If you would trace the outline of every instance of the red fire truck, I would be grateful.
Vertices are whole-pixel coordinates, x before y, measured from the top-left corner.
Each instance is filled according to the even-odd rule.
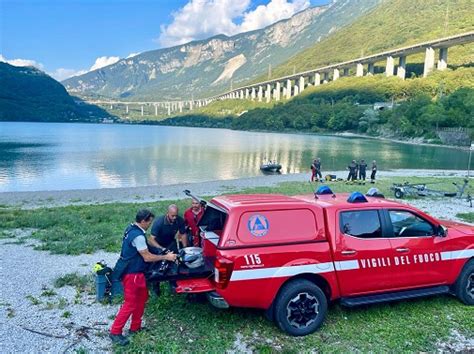
[[[204,256],[207,263],[212,265],[212,271],[208,276],[178,280],[176,291],[180,293],[205,293],[212,304],[223,309],[231,306],[264,309],[267,316],[277,324],[280,329],[291,335],[300,336],[314,332],[323,322],[330,301],[338,301],[346,307],[439,294],[452,294],[468,305],[474,305],[474,226],[436,219],[410,206],[381,198],[365,196],[359,193],[334,195],[328,194],[295,196],[271,195],[233,195],[219,196],[206,203],[206,211],[200,222]]]

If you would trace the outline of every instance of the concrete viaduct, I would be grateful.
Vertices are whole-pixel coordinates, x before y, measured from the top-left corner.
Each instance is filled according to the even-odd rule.
[[[116,105],[123,105],[128,114],[130,105],[137,105],[141,107],[141,115],[144,116],[144,106],[154,106],[154,112],[148,112],[157,115],[160,108],[165,110],[168,115],[185,110],[191,111],[196,107],[202,107],[216,100],[239,99],[248,99],[269,102],[273,100],[289,99],[299,94],[309,86],[317,86],[349,75],[350,69],[354,69],[356,78],[366,75],[373,75],[375,63],[385,61],[385,75],[388,77],[396,75],[401,79],[405,79],[406,71],[407,57],[421,52],[425,53],[423,76],[426,77],[432,70],[446,70],[448,62],[448,47],[474,42],[474,31],[465,33],[421,43],[380,53],[322,67],[299,73],[237,88],[212,97],[196,100],[161,102],[130,102],[108,101],[89,101],[90,103],[110,105],[112,109]],[[398,64],[395,72],[395,60]]]

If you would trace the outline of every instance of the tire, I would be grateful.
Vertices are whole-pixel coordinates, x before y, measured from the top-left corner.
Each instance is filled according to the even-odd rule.
[[[315,284],[307,280],[301,279],[297,279],[284,285],[277,298],[275,304],[274,318],[276,323],[281,330],[293,336],[303,336],[314,332],[319,328],[326,316],[328,306],[326,297],[322,290]]]
[[[464,304],[474,306],[474,260],[469,261],[464,267],[455,284],[454,288],[455,294]]]
[[[397,199],[401,199],[403,196],[404,195],[402,191],[398,189],[396,190],[395,190],[394,194]]]

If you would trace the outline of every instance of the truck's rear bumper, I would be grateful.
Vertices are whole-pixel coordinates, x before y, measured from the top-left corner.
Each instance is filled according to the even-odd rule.
[[[214,291],[206,293],[208,300],[214,307],[222,309],[226,309],[230,307],[228,303],[224,300],[224,298],[220,296],[217,292]]]

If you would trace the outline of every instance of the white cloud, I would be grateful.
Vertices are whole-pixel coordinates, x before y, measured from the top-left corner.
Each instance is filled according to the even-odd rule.
[[[48,72],[48,74],[54,78],[59,81],[62,81],[71,77],[80,75],[84,74],[88,72],[87,70],[79,70],[63,68],[59,68],[52,72]]]
[[[253,11],[245,13],[243,21],[240,26],[241,32],[245,32],[262,28],[283,19],[289,18],[296,13],[301,11],[310,6],[309,0],[295,0],[291,2],[284,0],[273,0],[268,4],[259,6]]]
[[[238,33],[249,31],[265,27],[277,21],[291,17],[295,13],[305,9],[310,5],[309,0],[270,0],[267,5],[261,5],[253,10],[248,10],[251,4],[251,0],[243,0],[239,1],[231,0],[190,0],[186,5],[173,14],[173,22],[168,25],[160,27],[161,32],[157,42],[163,47],[167,47],[182,44],[194,40],[207,38],[217,34],[234,35]],[[238,19],[242,19],[242,23],[238,24]]]
[[[5,58],[1,53],[0,56],[0,62],[4,62],[14,66],[22,67],[25,66],[32,66],[42,70],[44,69],[44,65],[34,60],[28,59],[9,59]]]
[[[120,59],[119,57],[111,56],[112,57],[103,56],[102,57],[98,57],[95,62],[89,70],[90,71],[96,70],[106,66],[111,65],[119,61]]]

